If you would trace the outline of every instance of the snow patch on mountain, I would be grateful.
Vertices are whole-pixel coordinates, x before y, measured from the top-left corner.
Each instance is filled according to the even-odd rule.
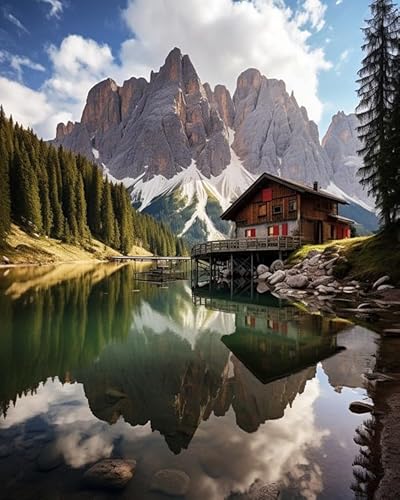
[[[344,199],[348,202],[356,204],[368,211],[375,213],[375,208],[371,205],[368,204],[364,201],[355,196],[351,196],[346,193],[333,182],[331,181],[327,187],[324,191]]]

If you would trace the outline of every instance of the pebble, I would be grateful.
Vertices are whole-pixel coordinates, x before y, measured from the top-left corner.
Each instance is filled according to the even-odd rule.
[[[187,492],[189,488],[190,480],[189,476],[185,472],[181,470],[173,469],[163,469],[155,473],[152,479],[150,489],[153,491],[157,491],[167,495],[174,496],[184,496]]]
[[[90,486],[94,488],[105,488],[118,490],[124,488],[133,477],[136,467],[136,460],[110,459],[105,459],[98,462],[87,470],[84,475],[84,481]]]

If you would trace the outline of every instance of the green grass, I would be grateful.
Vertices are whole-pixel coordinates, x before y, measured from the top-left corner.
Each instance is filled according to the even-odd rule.
[[[387,274],[391,277],[393,283],[400,283],[400,246],[399,229],[390,229],[373,236],[353,238],[349,239],[332,241],[321,245],[306,245],[300,248],[291,254],[288,260],[290,264],[295,264],[306,257],[311,250],[315,250],[324,251],[332,247],[336,247],[339,254],[346,257],[349,263],[349,269],[348,276],[360,280],[373,280]],[[342,270],[337,269],[338,273]]]

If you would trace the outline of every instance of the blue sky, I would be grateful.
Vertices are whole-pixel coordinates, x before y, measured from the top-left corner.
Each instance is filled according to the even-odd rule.
[[[148,76],[151,69],[157,70],[171,49],[176,45],[189,54],[203,81],[226,84],[232,92],[239,72],[249,67],[258,67],[266,76],[284,79],[289,90],[294,90],[298,102],[305,105],[311,117],[318,122],[321,135],[325,132],[332,115],[340,109],[350,113],[357,103],[355,78],[360,65],[362,36],[360,28],[369,15],[368,0],[255,0],[251,1],[215,0],[53,0],[0,0],[0,101],[8,112],[46,138],[54,136],[56,121],[79,120],[87,92],[94,83],[110,75],[119,83],[131,76]]]

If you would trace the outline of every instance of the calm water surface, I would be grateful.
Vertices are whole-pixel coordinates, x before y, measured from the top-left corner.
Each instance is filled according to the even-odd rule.
[[[354,497],[354,461],[360,449],[353,439],[366,417],[349,413],[349,402],[368,398],[361,373],[374,368],[376,334],[341,319],[306,314],[301,308],[287,305],[269,296],[259,296],[252,302],[243,297],[230,301],[222,297],[192,297],[190,282],[175,282],[162,287],[136,281],[132,265],[65,266],[0,270],[0,497],[10,499],[83,499],[96,498],[163,499],[164,495],[150,491],[152,476],[160,469],[173,468],[185,471],[191,477],[187,499],[248,498],[242,495],[257,480],[281,483],[283,498],[308,498],[345,499]],[[138,461],[135,476],[124,491],[117,493],[86,490],[81,478],[91,464],[104,457],[134,458]]]

